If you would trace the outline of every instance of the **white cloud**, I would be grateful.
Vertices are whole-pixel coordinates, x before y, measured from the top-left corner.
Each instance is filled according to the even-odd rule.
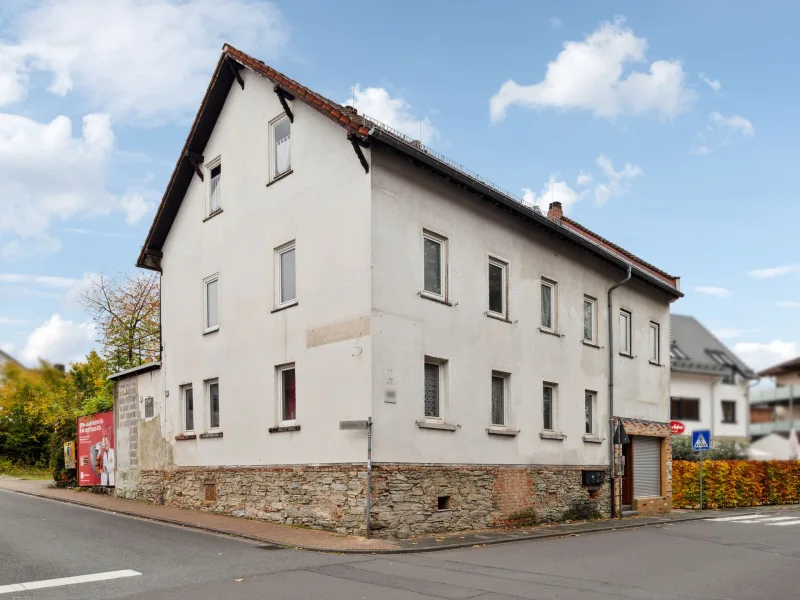
[[[0,273],[0,283],[5,284],[30,284],[38,285],[50,288],[65,289],[69,289],[79,282],[77,279],[57,276],[46,276],[26,274],[8,273]]]
[[[732,294],[729,290],[721,287],[707,286],[695,286],[694,290],[701,294],[719,297],[722,298],[728,297]]]
[[[747,365],[757,371],[790,359],[798,355],[797,343],[778,340],[767,343],[749,342],[741,342],[734,345],[733,350]]]
[[[78,323],[64,319],[56,314],[31,333],[21,355],[22,359],[29,364],[33,364],[40,358],[52,362],[68,363],[82,359],[95,345],[96,327],[92,322]]]
[[[714,80],[710,78],[703,73],[698,73],[698,77],[709,86],[712,90],[716,92],[720,90],[722,86],[721,82],[718,80]]]
[[[642,175],[642,171],[640,167],[626,163],[620,171],[615,171],[611,160],[602,153],[596,161],[607,178],[606,182],[600,183],[595,187],[594,192],[595,202],[597,206],[603,206],[610,198],[620,196],[625,194],[630,190],[631,180]]]
[[[646,39],[637,37],[621,17],[611,23],[605,22],[581,41],[567,41],[557,57],[548,64],[545,79],[534,85],[519,85],[513,80],[507,80],[490,100],[490,112],[493,122],[504,118],[508,107],[517,104],[532,108],[582,109],[592,111],[596,116],[610,118],[623,114],[656,113],[666,117],[672,117],[687,110],[693,102],[695,94],[685,83],[686,77],[680,62],[673,60],[659,60],[651,63],[647,71],[636,71],[623,76],[627,63],[645,63]]]
[[[572,206],[581,198],[583,194],[575,192],[565,181],[557,181],[555,176],[551,176],[540,193],[538,195],[532,190],[528,188],[523,188],[523,202],[531,207],[536,206],[546,213],[551,202],[561,202],[563,211],[568,212]]]
[[[10,29],[18,32],[15,42],[0,46],[0,91],[0,106],[21,99],[28,86],[28,72],[40,71],[51,75],[49,92],[62,96],[73,92],[85,96],[93,106],[110,113],[118,120],[161,122],[184,119],[195,113],[223,44],[228,41],[268,60],[276,59],[287,45],[289,36],[282,14],[274,4],[259,0],[227,0],[224,5],[214,0],[45,0],[16,16]]]
[[[717,112],[712,112],[709,118],[714,127],[734,133],[740,133],[747,137],[753,137],[755,133],[754,127],[750,121],[743,117],[734,115],[730,117],[726,117]]]
[[[776,267],[761,269],[750,271],[749,275],[755,278],[761,279],[768,278],[772,278],[796,272],[800,269],[800,265],[786,265]]]
[[[800,308],[800,302],[794,301],[778,301],[777,306],[785,308]]]
[[[410,105],[404,100],[398,97],[392,98],[388,91],[383,88],[368,87],[363,89],[357,83],[353,90],[353,95],[342,104],[352,106],[362,113],[395,129],[406,135],[427,145],[437,140],[440,136],[438,129],[434,127],[428,117],[420,119],[412,114]]]
[[[700,146],[693,147],[690,153],[698,155],[707,155],[712,153],[712,150],[706,145],[698,145]]]
[[[590,173],[585,173],[582,169],[576,179],[577,184],[582,186],[591,184],[593,180],[593,175]]]
[[[719,339],[730,339],[740,337],[744,333],[748,332],[749,330],[740,329],[732,328],[720,328],[712,331],[713,335]]]
[[[134,224],[140,221],[145,215],[149,213],[152,207],[147,203],[142,195],[133,193],[134,194],[127,194],[120,199],[120,206],[125,214],[125,219],[128,224]]]
[[[559,18],[555,17],[553,17],[549,19],[549,21],[551,29],[555,30],[560,29],[563,25],[563,20]]]

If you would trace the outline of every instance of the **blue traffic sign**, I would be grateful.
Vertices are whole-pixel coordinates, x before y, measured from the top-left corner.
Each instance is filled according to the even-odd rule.
[[[692,450],[697,451],[705,451],[710,449],[710,439],[711,439],[709,430],[696,430],[692,432]]]

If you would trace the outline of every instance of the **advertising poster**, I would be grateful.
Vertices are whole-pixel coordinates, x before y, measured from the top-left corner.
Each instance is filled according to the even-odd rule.
[[[115,486],[114,414],[112,410],[90,416],[78,418],[78,483],[82,486]]]

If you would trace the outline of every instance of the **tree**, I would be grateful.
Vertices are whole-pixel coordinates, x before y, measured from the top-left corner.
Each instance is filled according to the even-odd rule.
[[[160,295],[159,276],[154,273],[147,274],[137,273],[112,279],[103,274],[91,282],[89,286],[81,295],[81,303],[93,318],[101,333],[102,355],[112,369],[118,371],[138,366],[145,363],[160,359]]]

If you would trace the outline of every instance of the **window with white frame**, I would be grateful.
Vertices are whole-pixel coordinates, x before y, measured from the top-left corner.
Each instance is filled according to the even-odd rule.
[[[208,428],[212,430],[220,428],[220,402],[219,383],[218,379],[213,379],[205,382],[208,416]]]
[[[216,274],[209,277],[204,280],[204,331],[209,332],[217,330],[220,324],[219,313],[219,275]]]
[[[589,296],[584,296],[583,311],[583,340],[590,343],[596,343],[596,299]]]
[[[651,321],[649,324],[649,361],[658,365],[660,361],[660,328],[659,324]]]
[[[595,415],[596,407],[596,392],[586,390],[585,393],[585,434],[590,435],[595,435],[596,433]]]
[[[297,418],[296,403],[296,371],[294,363],[277,367],[278,383],[279,409],[280,413],[279,418],[282,425],[290,425],[294,424]]]
[[[619,315],[619,353],[630,356],[632,354],[631,345],[631,330],[632,316],[630,312],[625,310],[620,310]]]
[[[540,324],[542,329],[552,332],[556,330],[556,314],[557,292],[557,284],[551,280],[541,279],[541,315]]]
[[[431,419],[438,420],[442,418],[442,403],[446,390],[446,371],[447,361],[429,357],[425,357],[424,368],[424,415],[426,419]]]
[[[280,247],[275,250],[276,294],[276,306],[281,307],[290,305],[296,302],[296,246],[294,240]]]
[[[443,300],[447,299],[447,239],[425,230],[423,234],[423,293]]]
[[[194,432],[194,412],[193,389],[191,385],[186,385],[181,388],[181,393],[183,412],[183,431],[186,433],[190,433]]]
[[[221,197],[222,193],[221,180],[221,162],[219,158],[208,165],[209,175],[210,175],[209,184],[208,215],[211,215],[221,210]]]
[[[493,372],[491,380],[491,425],[501,427],[506,426],[506,411],[509,375],[498,372]]]
[[[556,427],[556,409],[556,384],[544,383],[542,390],[543,427],[544,431],[555,431]]]
[[[507,264],[491,257],[488,262],[489,312],[489,314],[501,317],[506,319],[507,313]]]
[[[272,180],[287,173],[291,170],[291,123],[287,115],[283,115],[270,123],[271,136],[272,140],[271,147],[272,153],[271,172]]]

